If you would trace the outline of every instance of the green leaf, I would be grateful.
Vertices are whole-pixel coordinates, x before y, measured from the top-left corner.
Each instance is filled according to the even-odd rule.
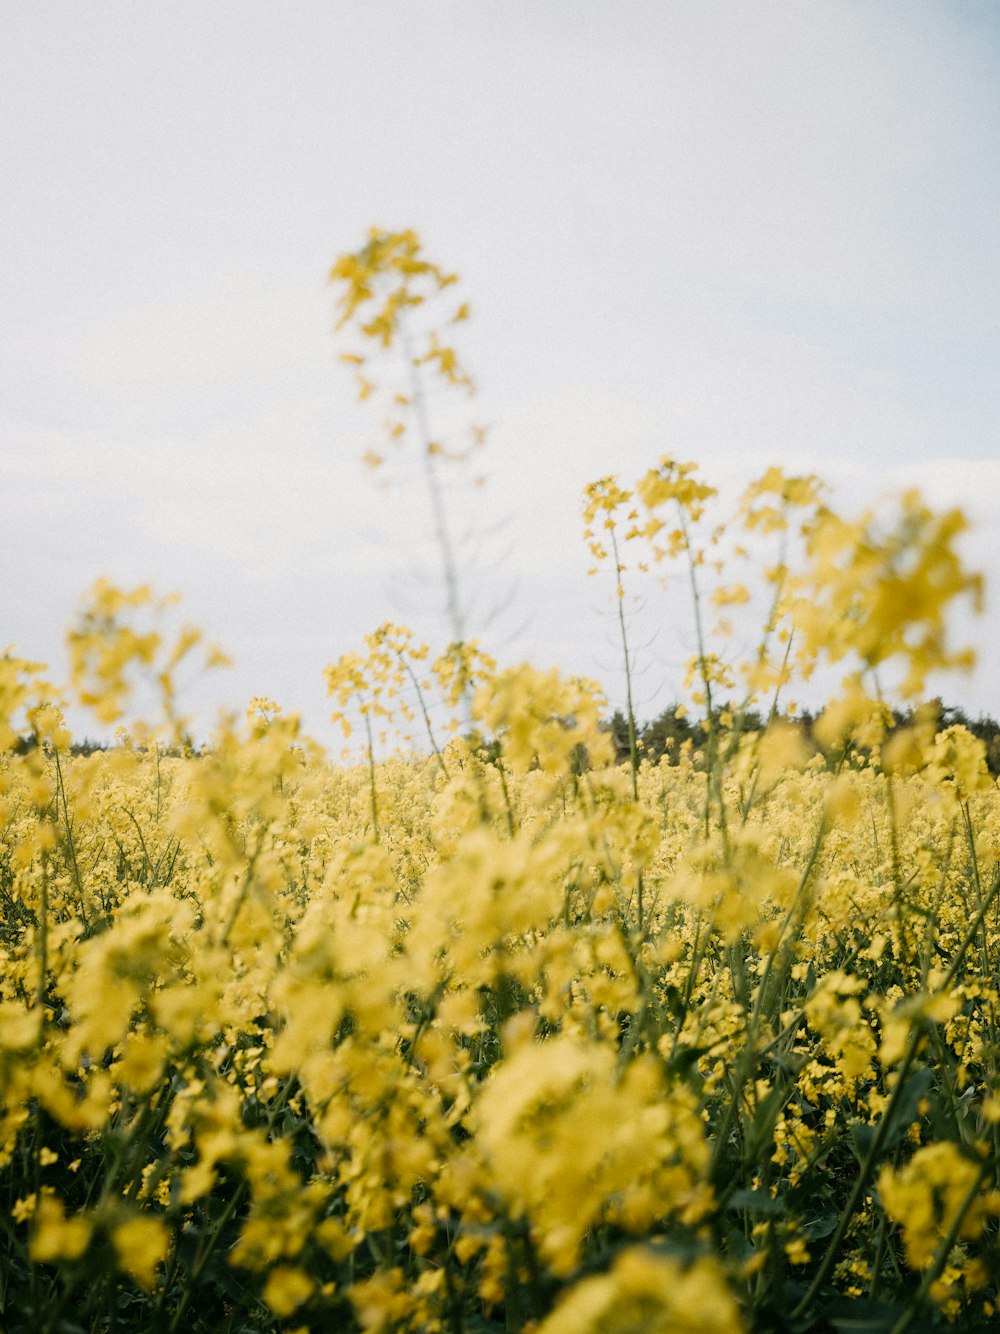
[[[913,1071],[908,1077],[902,1092],[891,1112],[891,1121],[883,1137],[881,1147],[884,1152],[893,1149],[913,1122],[917,1120],[920,1101],[926,1096],[934,1082],[934,1072],[925,1067]],[[849,1126],[852,1145],[859,1162],[867,1157],[881,1121],[873,1123],[854,1121]]]
[[[830,1210],[813,1218],[804,1220],[800,1226],[800,1230],[811,1240],[819,1240],[832,1234],[837,1225],[839,1216],[836,1211]]]
[[[732,1193],[727,1202],[727,1207],[733,1210],[746,1212],[763,1216],[777,1216],[783,1213],[786,1205],[782,1199],[773,1197],[764,1191],[748,1189],[741,1189]]]
[[[711,1050],[711,1046],[679,1046],[670,1057],[667,1068],[671,1074],[683,1076],[695,1065],[700,1058]]]
[[[826,1309],[826,1318],[833,1329],[844,1334],[888,1334],[907,1308],[900,1304],[875,1301],[864,1298],[836,1298]],[[913,1334],[919,1330],[926,1331],[931,1326],[915,1323],[908,1327]]]

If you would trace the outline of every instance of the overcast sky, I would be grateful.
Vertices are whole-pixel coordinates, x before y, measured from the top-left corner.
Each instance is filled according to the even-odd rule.
[[[374,486],[359,457],[378,432],[338,362],[328,267],[373,225],[417,228],[431,257],[459,272],[474,313],[460,344],[482,390],[473,409],[491,428],[478,502],[459,490],[450,499],[463,523],[495,521],[481,547],[472,618],[501,657],[561,665],[620,687],[607,586],[587,580],[579,517],[582,484],[609,471],[630,482],[667,451],[733,488],[771,462],[823,472],[854,505],[918,482],[936,505],[963,503],[976,526],[967,551],[991,575],[1000,536],[1000,8],[991,0],[859,0],[740,4],[707,0],[345,1],[47,4],[1,0],[0,445],[2,449],[0,643],[60,666],[62,632],[83,590],[99,575],[183,593],[185,610],[236,658],[225,678],[192,687],[191,707],[267,694],[304,713],[311,729],[328,740],[321,668],[389,616],[440,645],[446,636],[425,496],[404,463],[388,491]],[[679,602],[651,590],[641,611],[639,711],[648,717],[679,691],[692,634]],[[943,687],[947,699],[1000,715],[1000,612],[995,591],[977,635],[985,665],[976,678]]]

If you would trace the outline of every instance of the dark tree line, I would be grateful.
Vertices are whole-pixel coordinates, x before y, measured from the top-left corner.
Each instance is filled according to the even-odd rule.
[[[678,716],[677,705],[671,705],[651,721],[637,726],[637,743],[640,758],[655,764],[665,757],[670,764],[676,764],[685,745],[695,752],[702,749],[709,739],[705,720],[689,717],[683,712]],[[960,707],[945,705],[938,699],[931,703],[937,712],[936,731],[954,725],[961,725],[985,744],[988,769],[993,776],[1000,776],[1000,723],[988,715],[972,718]],[[618,762],[629,760],[629,738],[628,719],[619,709],[603,725],[612,735]],[[804,710],[790,718],[786,715],[779,716],[804,728],[806,735],[813,740],[813,726],[819,714]],[[748,733],[760,730],[766,724],[763,715],[752,708],[742,716],[742,729]],[[901,728],[915,721],[913,711],[892,710],[895,724]],[[716,711],[721,718],[738,713],[734,705],[724,704]]]
[[[682,748],[687,744],[693,752],[703,749],[709,737],[704,719],[689,717],[672,704],[648,723],[635,725],[639,758],[655,764],[665,757],[670,764],[678,763]],[[959,724],[985,743],[987,767],[993,776],[1000,776],[1000,723],[990,716],[981,714],[973,720],[961,707],[944,705],[939,698],[931,702],[937,713],[936,730]],[[602,726],[612,734],[617,762],[629,761],[628,719],[619,709]],[[109,742],[86,737],[72,743],[69,749],[72,755],[83,756],[114,748]],[[779,716],[804,728],[807,737],[814,740],[813,725],[819,715],[803,709],[792,717],[783,714]],[[742,730],[748,733],[761,730],[765,724],[764,715],[752,709],[745,712],[740,723]],[[21,755],[36,747],[38,741],[33,737],[21,737],[13,744],[12,751]],[[186,748],[171,747],[163,753],[170,755],[200,754],[202,749],[189,737]],[[914,721],[914,712],[893,710],[894,723],[901,728]],[[735,705],[722,704],[716,714],[725,722],[739,713]]]

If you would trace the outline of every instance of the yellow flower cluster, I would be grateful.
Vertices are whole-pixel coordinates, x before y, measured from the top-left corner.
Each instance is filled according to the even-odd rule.
[[[127,1289],[185,1329],[234,1276],[279,1319],[356,1321],[361,1328],[433,1329],[501,1310],[544,1329],[739,1329],[781,1300],[783,1268],[850,1294],[887,1281],[895,1253],[921,1275],[923,1297],[963,1320],[992,1300],[988,1257],[997,1198],[998,1052],[996,1046],[1000,813],[979,747],[962,729],[914,732],[890,769],[858,750],[834,764],[785,721],[758,732],[720,724],[717,786],[730,818],[705,830],[706,759],[689,753],[640,770],[636,795],[614,762],[594,685],[472,656],[474,734],[435,737],[436,753],[333,768],[273,701],[253,700],[244,726],[228,723],[202,756],[148,742],[72,758],[59,732],[7,750],[2,761],[3,965],[0,984],[0,1141],[13,1245],[43,1302],[62,1302],[96,1265],[108,1294]],[[384,722],[455,704],[451,663],[427,676],[428,652],[399,627],[373,634],[362,671],[341,662],[329,675],[339,703],[350,689]],[[9,733],[44,715],[37,677],[9,662]],[[834,1163],[846,1151],[863,1186],[852,1200]],[[640,883],[648,899],[641,930],[635,904]],[[373,775],[380,826],[369,819]],[[108,690],[131,665],[122,653]]]

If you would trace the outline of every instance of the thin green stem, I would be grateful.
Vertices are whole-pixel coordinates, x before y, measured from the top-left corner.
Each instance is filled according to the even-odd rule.
[[[380,831],[378,813],[378,804],[376,778],[376,767],[373,736],[370,713],[366,710],[364,715],[367,743],[366,747],[369,776],[369,789],[370,807],[375,843],[380,842]]]
[[[612,526],[610,534],[615,564],[616,592],[616,601],[625,676],[629,751],[633,801],[638,801],[638,790],[637,779],[639,763],[632,685],[631,656],[624,610],[624,597],[621,584],[623,571],[620,559],[617,535]],[[640,897],[639,912],[640,930],[642,926],[642,906]]]
[[[421,459],[430,500],[435,536],[441,558],[446,595],[446,608],[454,642],[462,646],[466,640],[466,626],[460,598],[458,572],[438,465],[438,448],[432,436],[428,409],[418,361],[413,352],[408,333],[400,321],[398,326],[410,381],[410,394],[419,440]]]

